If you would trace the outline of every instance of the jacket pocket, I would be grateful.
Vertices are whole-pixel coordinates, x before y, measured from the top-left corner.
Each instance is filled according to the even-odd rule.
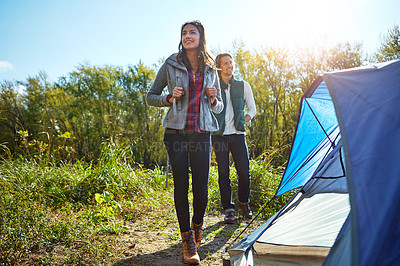
[[[173,110],[174,109],[170,108],[165,116],[164,120],[167,122],[172,123],[178,123],[179,121],[179,114],[178,112],[175,116]]]

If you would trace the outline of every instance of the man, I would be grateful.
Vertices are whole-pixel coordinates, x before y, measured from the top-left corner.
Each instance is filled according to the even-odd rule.
[[[213,133],[212,138],[212,142],[218,166],[219,182],[221,200],[225,215],[224,219],[224,223],[231,224],[235,222],[235,205],[232,199],[232,189],[230,175],[230,170],[229,153],[231,153],[238,176],[238,205],[241,210],[244,217],[248,219],[252,219],[252,213],[249,206],[250,188],[251,177],[250,176],[248,151],[245,136],[245,124],[249,122],[256,114],[255,102],[250,85],[244,81],[239,81],[233,78],[234,66],[234,62],[232,56],[226,52],[216,57],[216,63],[220,80],[221,94],[224,105],[223,111],[219,114],[215,114],[219,124],[219,131]],[[247,110],[246,116],[244,114],[245,105]]]

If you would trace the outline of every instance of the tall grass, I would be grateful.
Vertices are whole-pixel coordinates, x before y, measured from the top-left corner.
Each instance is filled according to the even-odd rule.
[[[162,209],[166,204],[173,205],[173,181],[167,189],[165,183],[165,173],[164,168],[144,169],[132,162],[129,156],[129,150],[116,143],[104,144],[99,160],[90,164],[79,161],[75,163],[45,163],[38,159],[21,159],[0,161],[0,264],[17,264],[21,263],[36,264],[106,264],[117,260],[120,255],[114,246],[115,236],[126,231],[124,224],[127,221],[133,221],[150,212]],[[279,174],[262,157],[251,161],[252,183],[252,208],[256,211],[270,198],[279,182]],[[208,212],[216,212],[221,209],[220,204],[217,168],[212,166],[210,173]],[[281,201],[278,205],[268,208],[262,216],[267,217],[281,206]],[[232,179],[235,192],[237,187],[237,177],[232,165]]]

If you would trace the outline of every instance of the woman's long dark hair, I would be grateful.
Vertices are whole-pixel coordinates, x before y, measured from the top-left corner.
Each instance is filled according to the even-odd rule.
[[[212,66],[214,66],[214,61],[207,51],[206,44],[205,31],[203,26],[200,21],[195,20],[197,21],[190,21],[183,24],[181,28],[181,36],[179,46],[179,51],[177,56],[178,60],[182,62],[186,67],[189,71],[192,68],[188,58],[187,57],[185,48],[183,47],[182,40],[182,34],[183,30],[186,25],[190,24],[196,27],[200,35],[199,46],[198,59],[198,63],[199,67],[197,70],[201,72],[203,74],[206,65],[208,64]]]

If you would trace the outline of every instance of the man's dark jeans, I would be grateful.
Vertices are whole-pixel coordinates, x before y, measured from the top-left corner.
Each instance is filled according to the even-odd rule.
[[[244,134],[234,134],[230,135],[216,135],[212,136],[212,143],[216,157],[216,160],[218,164],[219,184],[222,204],[224,210],[230,209],[234,209],[235,207],[232,197],[232,188],[230,176],[230,168],[229,153],[231,153],[238,176],[238,198],[240,203],[249,203],[251,178],[250,176],[249,163],[248,150]]]
[[[193,203],[193,216],[192,221],[196,224],[202,224],[208,200],[208,182],[210,165],[211,149],[211,142],[210,133],[198,133],[193,131],[177,130],[166,128],[164,136],[164,142],[167,149],[170,160],[173,173],[174,185],[174,201],[178,219],[179,226],[181,232],[186,232],[190,230],[190,216],[188,196],[189,182],[189,165],[191,169],[192,179]]]

